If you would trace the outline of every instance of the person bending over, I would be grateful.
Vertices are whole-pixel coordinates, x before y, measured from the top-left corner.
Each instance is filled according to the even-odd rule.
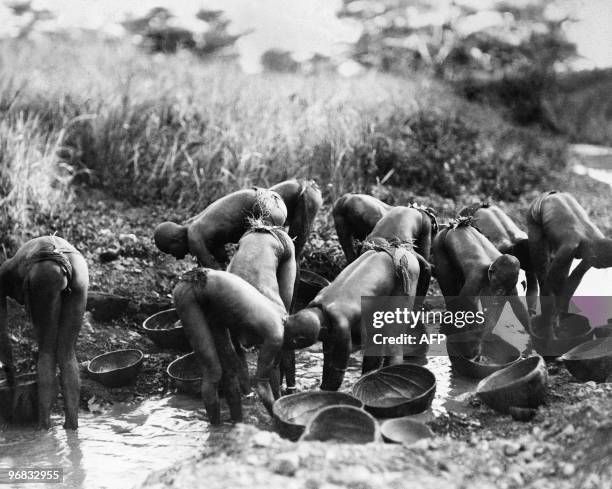
[[[477,311],[476,298],[480,298],[483,307],[490,311],[486,314],[484,327],[480,332],[480,340],[474,346],[474,356],[480,355],[482,340],[488,336],[496,325],[505,305],[508,300],[514,313],[527,332],[530,332],[530,321],[526,307],[518,296],[516,285],[520,268],[519,260],[511,255],[502,253],[479,231],[471,225],[472,218],[465,217],[457,219],[439,232],[433,242],[433,257],[436,268],[436,277],[449,310],[456,311],[466,310]],[[451,334],[458,331],[451,327],[447,332]]]
[[[350,193],[342,196],[334,203],[332,213],[336,230],[340,244],[349,264],[357,258],[358,253],[353,240],[363,241],[368,234],[372,231],[376,223],[393,207],[371,196],[363,194]]]
[[[184,274],[173,291],[174,303],[190,343],[201,366],[202,376],[201,393],[211,424],[220,424],[220,407],[217,389],[221,386],[230,409],[231,418],[236,421],[242,420],[241,391],[248,380],[248,371],[242,354],[242,347],[260,346],[256,377],[256,390],[265,407],[271,412],[273,401],[279,394],[278,380],[273,371],[279,360],[284,336],[284,324],[291,299],[295,274],[295,264],[293,243],[283,229],[256,221],[243,237],[227,271],[221,271],[205,268],[197,268]]]
[[[263,295],[281,308],[284,315],[288,314],[292,301],[296,272],[296,265],[294,244],[292,240],[282,227],[266,225],[262,220],[253,220],[249,229],[239,242],[239,246],[230,263],[227,271],[240,277],[253,286]],[[241,364],[241,382],[245,391],[245,379],[248,387],[248,371],[243,348],[235,338],[233,342]],[[284,373],[286,377],[288,391],[295,390],[295,362],[284,365],[287,369]],[[280,380],[277,368],[273,372],[272,383],[273,393],[275,398],[279,397]],[[293,349],[282,353],[294,353]]]
[[[368,244],[371,248],[346,267],[331,284],[324,288],[307,307],[287,318],[286,327],[293,331],[310,332],[310,339],[318,331],[317,337],[323,342],[324,362],[321,390],[336,390],[341,386],[351,352],[361,346],[361,296],[395,296],[404,295],[412,297],[408,307],[412,307],[419,277],[419,263],[409,244],[399,243],[389,243],[379,237]],[[403,363],[403,352],[401,345],[394,345],[391,352],[384,359],[385,364]],[[381,359],[377,357],[364,357],[363,372],[379,367]],[[288,340],[286,346],[296,348]],[[297,338],[299,334],[293,333],[291,338]]]
[[[156,245],[162,252],[170,254],[178,259],[182,259],[188,254],[195,256],[200,266],[218,269],[228,260],[224,245],[230,243],[236,243],[249,227],[249,218],[262,218],[268,223],[274,225],[283,225],[287,218],[287,209],[281,197],[275,192],[266,189],[252,188],[237,191],[219,199],[211,204],[198,215],[192,218],[183,225],[170,222],[161,223],[154,229],[154,240]]]
[[[277,192],[283,200],[287,208],[288,216],[285,225],[289,225],[288,234],[294,240],[296,260],[298,264],[295,282],[295,291],[298,287],[300,276],[299,262],[304,250],[305,245],[313,228],[316,216],[322,205],[322,196],[318,186],[314,180],[300,179],[291,179],[279,183],[271,187],[270,190]],[[281,363],[281,375],[286,379],[287,392],[295,392],[295,354],[293,350],[283,352]],[[297,296],[295,296],[288,311],[294,312]]]
[[[535,199],[529,208],[527,215],[528,232],[531,256],[541,290],[541,306],[543,323],[548,337],[554,338],[554,327],[558,323],[559,313],[568,311],[570,300],[585,274],[591,267],[598,268],[612,267],[612,239],[606,238],[596,225],[592,222],[584,208],[568,193],[549,191],[542,194]],[[570,275],[569,270],[574,259],[580,259],[580,262]]]
[[[268,189],[278,193],[284,202],[287,209],[287,219],[284,224],[289,226],[288,233],[290,237],[294,240],[295,253],[297,260],[301,257],[308,238],[313,228],[316,216],[321,207],[323,202],[321,192],[319,188],[314,180],[299,179],[292,179],[278,183]]]
[[[506,213],[497,206],[486,202],[480,202],[462,209],[459,214],[460,217],[473,217],[473,226],[486,236],[501,253],[513,255],[519,260],[521,268],[525,271],[527,304],[530,315],[535,315],[538,292],[538,286],[537,277],[530,258],[529,243],[528,237]]]
[[[8,331],[6,298],[10,297],[25,306],[35,329],[38,345],[37,381],[38,389],[38,426],[47,430],[50,426],[50,411],[54,400],[56,371],[58,365],[60,370],[65,416],[64,428],[77,430],[80,383],[79,368],[75,351],[77,339],[81,326],[86,304],[89,279],[86,261],[80,253],[64,239],[54,236],[33,238],[21,246],[15,255],[0,266],[0,360],[4,368],[9,385],[14,395],[15,383],[15,371]]]
[[[413,243],[413,252],[419,261],[420,268],[419,282],[416,293],[418,297],[424,297],[427,293],[431,277],[431,267],[429,262],[432,240],[436,235],[438,228],[436,217],[432,210],[418,205],[414,204],[408,207],[400,206],[391,208],[378,222],[372,231],[365,239],[363,249],[368,249],[366,243],[377,238],[382,238],[390,242],[396,241]],[[421,304],[415,304],[415,308],[419,309]]]

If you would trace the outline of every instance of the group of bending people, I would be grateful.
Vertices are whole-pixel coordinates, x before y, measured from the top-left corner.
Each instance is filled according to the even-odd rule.
[[[433,275],[437,279],[449,310],[475,306],[475,297],[490,311],[479,337],[481,342],[494,327],[507,301],[526,330],[530,330],[540,288],[542,317],[548,337],[554,337],[558,317],[568,309],[569,301],[587,269],[612,267],[612,240],[605,237],[570,194],[552,191],[539,195],[527,210],[527,234],[499,207],[483,202],[465,208],[447,224],[439,226],[434,210],[417,204],[390,206],[369,195],[348,193],[335,202],[332,213],[337,234],[348,264],[304,309],[294,310],[294,291],[299,279],[299,261],[323,200],[315,181],[292,179],[268,188],[243,189],[221,198],[183,225],[167,222],[156,227],[153,240],[160,250],[182,260],[189,253],[197,259],[198,267],[181,275],[173,292],[175,306],[202,371],[201,395],[211,424],[221,423],[220,394],[226,399],[232,420],[242,420],[241,396],[251,388],[244,348],[260,347],[254,381],[257,394],[269,412],[281,392],[282,375],[289,390],[295,388],[295,351],[321,341],[323,345],[322,390],[337,390],[341,386],[351,353],[362,346],[361,296],[407,296],[410,307],[421,308]],[[48,426],[56,363],[61,369],[67,428],[77,428],[78,380],[75,346],[86,301],[87,266],[81,254],[60,237],[41,237],[30,241],[0,267],[0,356],[9,384],[14,385],[15,376],[8,337],[5,296],[26,305],[38,335],[39,420],[43,427]],[[363,372],[404,361],[402,346],[387,348],[384,357],[364,356]],[[521,267],[526,273],[527,306],[518,298],[517,283]],[[228,264],[226,244],[239,244]],[[583,261],[569,274],[573,259]]]

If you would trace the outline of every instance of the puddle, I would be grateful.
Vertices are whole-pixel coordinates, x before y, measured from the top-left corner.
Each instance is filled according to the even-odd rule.
[[[601,146],[581,144],[574,144],[569,148],[575,162],[571,170],[580,175],[586,175],[594,179],[608,184],[612,187],[612,148]]]

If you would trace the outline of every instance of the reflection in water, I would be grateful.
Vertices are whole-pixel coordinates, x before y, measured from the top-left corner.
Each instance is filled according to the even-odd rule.
[[[199,401],[177,396],[162,399],[148,400],[137,406],[117,405],[100,416],[80,412],[80,428],[76,433],[62,430],[60,415],[54,418],[54,428],[47,433],[30,429],[10,430],[1,434],[0,467],[62,467],[64,471],[64,488],[94,488],[129,487],[141,481],[150,471],[164,467],[195,454],[207,439],[208,432],[198,409],[202,406]]]
[[[99,416],[84,412],[80,414],[80,427],[78,432],[67,432],[61,428],[62,416],[56,415],[53,420],[54,428],[47,433],[28,429],[12,429],[0,434],[0,467],[63,467],[65,484],[60,487],[97,489],[120,487],[131,487],[140,482],[152,471],[173,465],[200,453],[207,443],[212,444],[232,427],[229,423],[213,431],[204,420],[204,409],[200,400],[177,395],[163,398],[150,399],[138,405],[118,404]],[[459,377],[452,373],[447,356],[430,356],[426,365],[436,375],[437,388],[432,408],[414,418],[426,421],[449,411],[465,411],[469,409],[463,394],[474,391],[477,382]],[[299,385],[305,390],[318,387],[322,370],[322,348],[320,344],[297,353]],[[244,401],[245,421],[265,429],[271,429],[270,419],[252,393]],[[362,353],[352,355],[342,391],[349,391],[360,376]],[[504,328],[518,337],[509,340],[523,349],[527,343],[525,334],[500,324],[497,333],[504,337]],[[225,411],[224,420],[229,417]]]

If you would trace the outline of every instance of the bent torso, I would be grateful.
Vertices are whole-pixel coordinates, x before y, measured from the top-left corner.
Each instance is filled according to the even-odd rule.
[[[519,228],[511,218],[497,206],[482,207],[474,213],[474,226],[486,236],[500,252],[505,253],[518,242],[527,238],[527,234]]]

